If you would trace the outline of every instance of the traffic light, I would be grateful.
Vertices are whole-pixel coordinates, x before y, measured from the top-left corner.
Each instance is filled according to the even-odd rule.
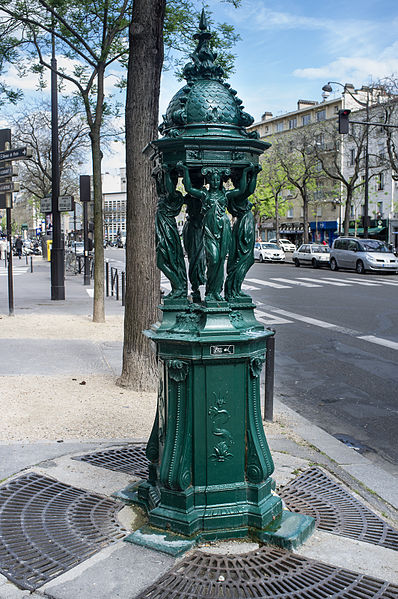
[[[349,133],[349,115],[351,111],[348,109],[342,109],[344,110],[339,110],[338,116],[339,132],[341,134],[345,134]]]

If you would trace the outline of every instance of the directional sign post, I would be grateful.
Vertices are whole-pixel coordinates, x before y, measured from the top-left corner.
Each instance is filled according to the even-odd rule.
[[[28,158],[32,156],[32,150],[25,146],[19,148],[2,151],[0,151],[0,162],[15,160]]]
[[[7,254],[8,276],[8,289],[9,311],[9,316],[14,316],[14,296],[13,285],[12,262],[12,242],[11,219],[11,199],[12,197],[10,193],[6,193],[4,196],[6,212],[7,224]],[[2,129],[0,132],[0,153],[3,154],[5,149],[11,145],[11,129]]]
[[[0,182],[0,193],[10,193],[17,192],[20,190],[20,186],[19,182],[5,181],[7,182]]]

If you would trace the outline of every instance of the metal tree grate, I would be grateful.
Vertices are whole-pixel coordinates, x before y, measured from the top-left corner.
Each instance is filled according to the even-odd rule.
[[[266,598],[279,599],[321,599],[325,598],[346,599],[398,599],[398,586],[370,577],[299,556],[275,547],[266,546],[252,552],[241,555],[216,555],[197,551],[184,559],[151,586],[139,595],[138,599],[210,599],[214,598],[235,599],[262,599]]]
[[[90,463],[90,464],[114,471],[123,472],[143,479],[147,479],[149,474],[148,469],[149,462],[145,454],[146,444],[134,445],[125,447],[97,452],[76,457],[74,459]]]
[[[35,473],[28,473],[0,487],[0,572],[23,589],[34,590],[78,564],[107,545],[125,536],[126,532],[118,523],[117,514],[120,507],[117,502],[62,483]]]
[[[398,549],[398,531],[391,527],[354,497],[338,485],[319,468],[313,467],[306,471],[284,487],[278,490],[278,494],[283,498],[289,510],[315,517],[317,528],[330,532],[396,550]]]

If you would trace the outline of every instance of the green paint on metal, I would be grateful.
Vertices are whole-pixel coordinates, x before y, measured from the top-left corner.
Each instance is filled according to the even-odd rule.
[[[294,527],[309,531],[312,520],[295,515],[294,522],[283,512],[281,499],[273,492],[275,484],[271,477],[274,467],[262,424],[260,405],[260,374],[265,360],[267,336],[274,335],[255,319],[253,301],[242,289],[242,283],[253,261],[255,229],[249,197],[254,191],[259,170],[259,155],[270,146],[244,128],[254,120],[244,110],[235,90],[223,81],[223,71],[209,45],[211,35],[203,12],[196,39],[197,46],[184,70],[187,83],[171,100],[160,129],[164,137],[149,144],[146,153],[153,161],[158,197],[158,208],[155,222],[157,265],[170,281],[171,291],[159,306],[163,318],[144,333],[156,344],[160,378],[157,412],[146,453],[150,463],[148,480],[120,492],[119,497],[146,507],[150,527],[136,531],[130,540],[164,551],[168,547],[186,547],[201,539],[226,539],[247,537],[282,539],[291,544],[300,536]],[[184,204],[188,209],[181,242],[175,218]],[[177,189],[179,176],[183,181],[186,195]],[[188,258],[188,277],[185,268],[183,245]],[[175,536],[182,535],[187,544],[180,545]],[[204,298],[199,290],[203,284],[205,288]],[[228,213],[235,219],[232,228]],[[268,528],[278,522],[277,530]],[[192,291],[188,296],[188,280]]]
[[[315,522],[313,518],[309,516],[294,513],[284,510],[279,518],[277,519],[263,531],[253,531],[252,535],[260,542],[267,544],[272,544],[285,549],[291,550],[295,549],[305,542],[313,532],[315,527]]]
[[[163,552],[176,557],[184,553],[193,547],[196,543],[196,539],[188,539],[179,535],[163,531],[157,530],[148,526],[144,526],[128,536],[124,540],[131,543],[147,547],[151,549]]]

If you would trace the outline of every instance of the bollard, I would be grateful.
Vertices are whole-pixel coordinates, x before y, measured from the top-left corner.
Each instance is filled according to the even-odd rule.
[[[119,279],[118,270],[116,270],[116,299],[118,302],[119,298]]]
[[[114,267],[111,267],[111,295],[113,298],[114,292]]]
[[[275,330],[269,328],[268,330],[272,331],[273,335],[268,337],[266,341],[266,358],[265,381],[264,408],[264,420],[271,422],[273,421],[273,407],[274,385],[274,361],[275,351]]]
[[[125,306],[125,273],[123,270],[121,274],[122,293],[122,306]]]
[[[105,262],[105,270],[106,276],[105,274],[106,288],[106,297],[109,297],[109,259],[106,259]]]
[[[28,264],[28,256],[29,255],[25,254],[25,260],[27,266]]]
[[[30,272],[33,273],[33,258],[34,257],[30,256]]]

